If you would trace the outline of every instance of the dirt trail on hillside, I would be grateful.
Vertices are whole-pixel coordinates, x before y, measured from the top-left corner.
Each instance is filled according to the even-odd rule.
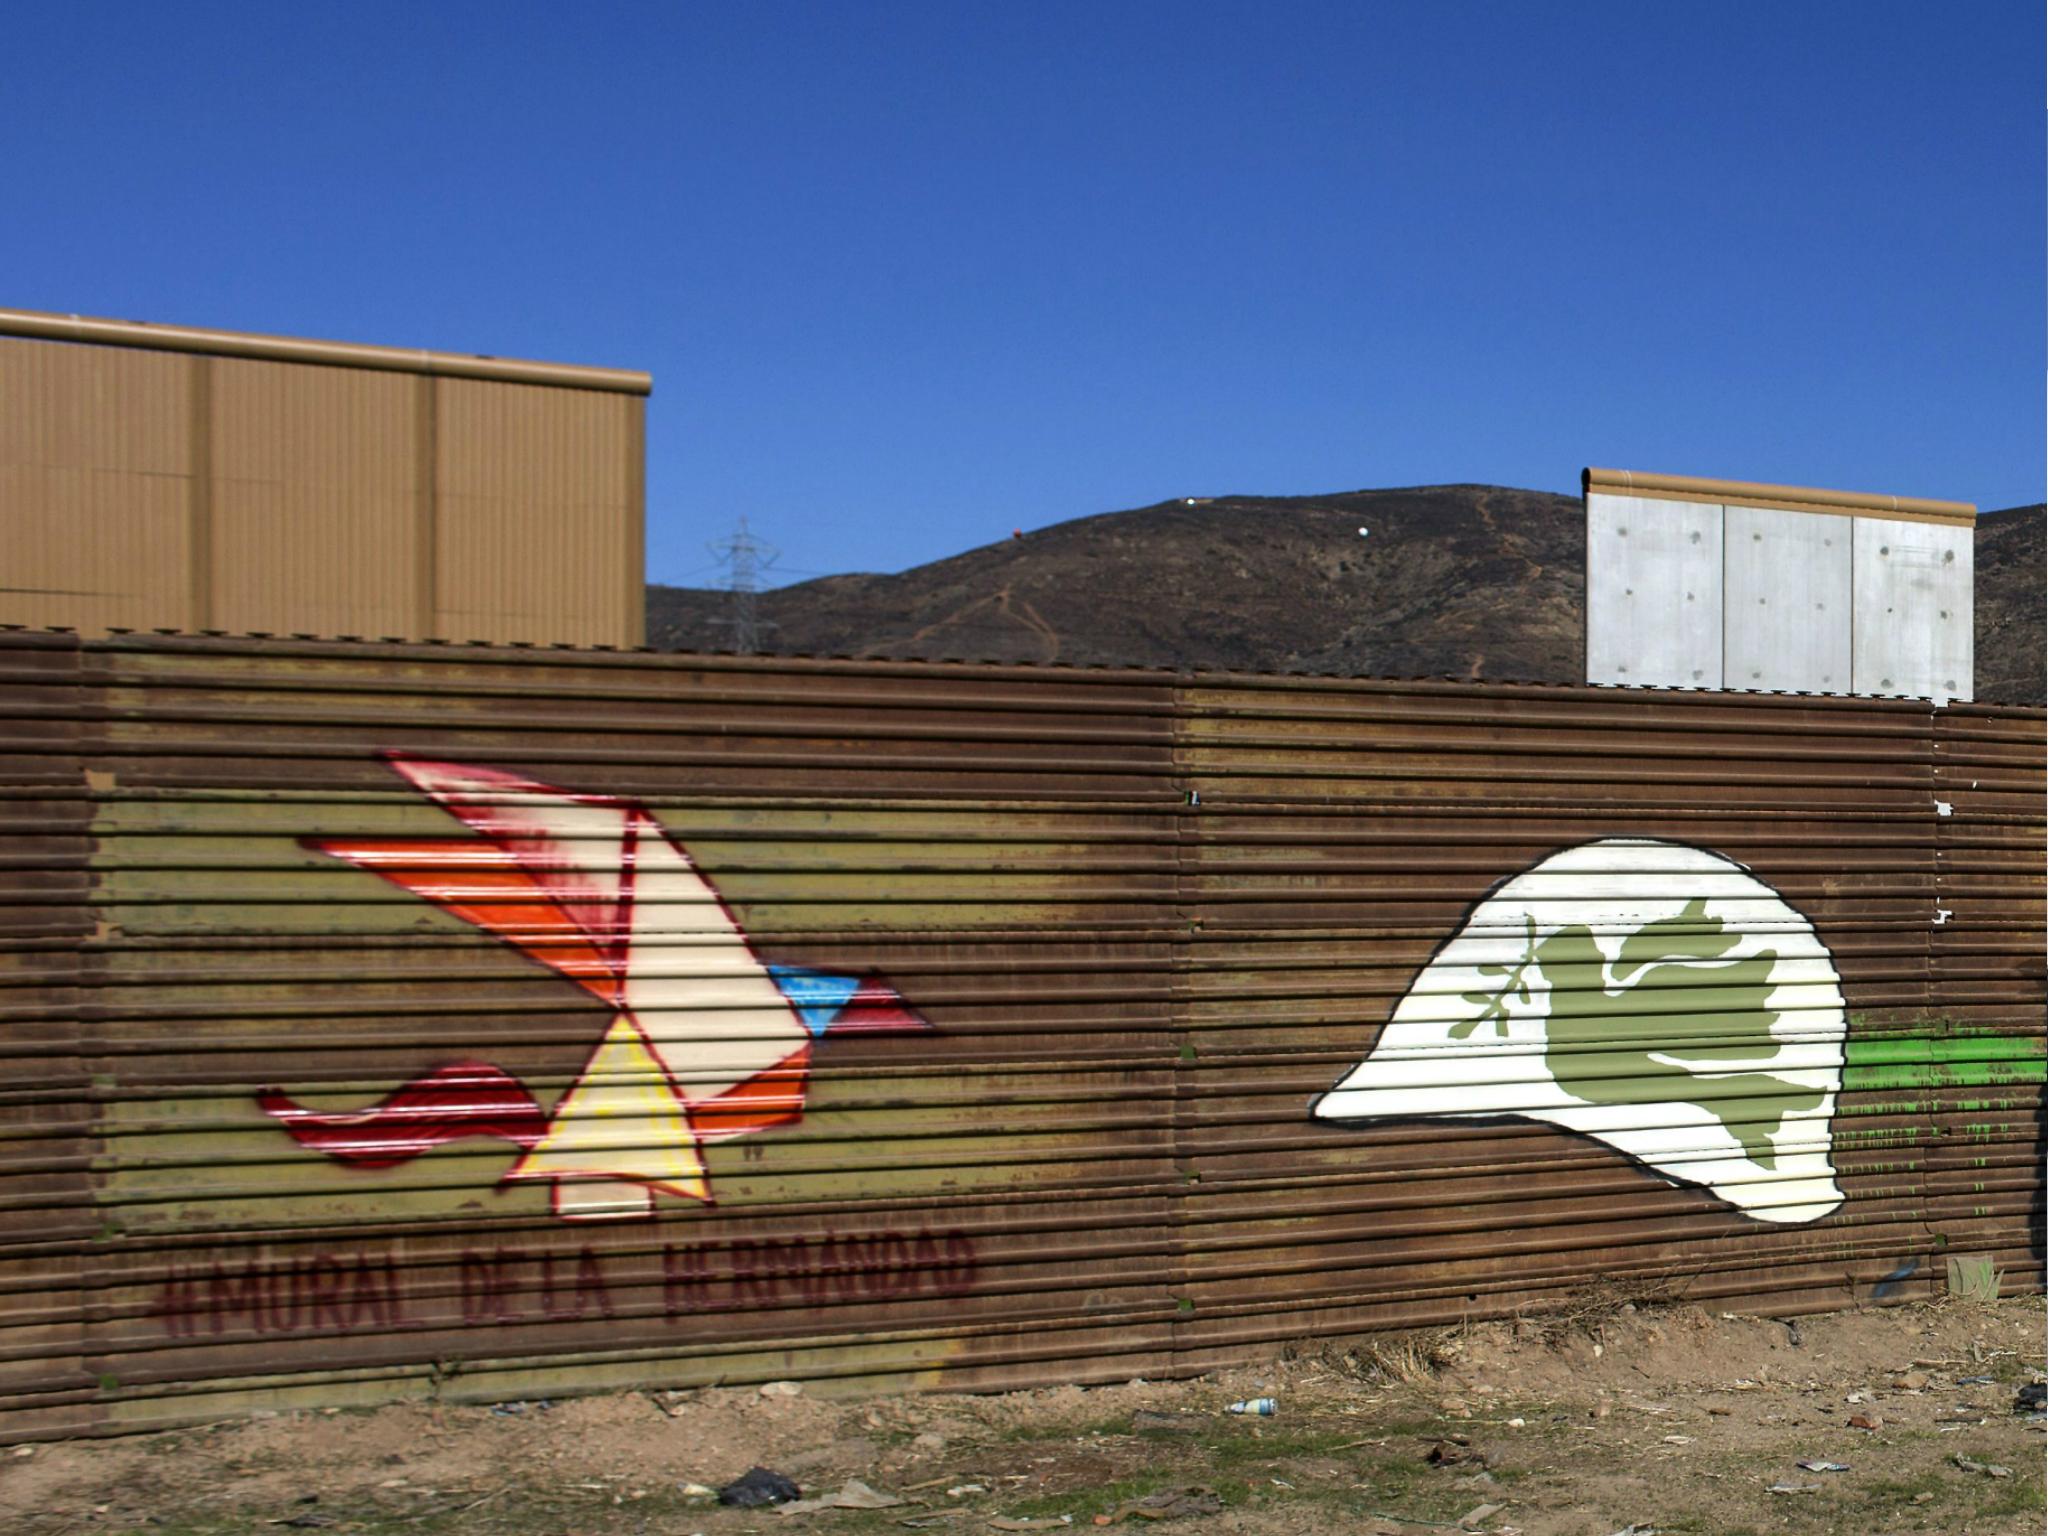
[[[104,1532],[474,1533],[478,1536],[748,1536],[771,1531],[972,1533],[1162,1526],[1179,1536],[1487,1531],[1535,1536],[1608,1536],[1608,1532],[1803,1533],[2035,1536],[2043,1527],[2043,1421],[2012,1410],[2018,1387],[2041,1379],[2043,1307],[2033,1300],[1874,1310],[1785,1323],[1697,1310],[1588,1304],[1570,1319],[1529,1319],[1305,1349],[1286,1360],[1194,1380],[1003,1394],[834,1400],[740,1389],[636,1394],[486,1408],[413,1404],[374,1411],[289,1414],[197,1430],[0,1453],[0,1529],[35,1536]],[[882,1509],[798,1514],[721,1508],[688,1485],[722,1485],[758,1463],[789,1475],[812,1497],[855,1480],[905,1502]],[[1272,1418],[1231,1416],[1227,1404],[1259,1395],[1278,1400]]]

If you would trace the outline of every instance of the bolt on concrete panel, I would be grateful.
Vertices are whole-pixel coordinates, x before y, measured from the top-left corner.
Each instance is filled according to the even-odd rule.
[[[1929,697],[1943,702],[1973,698],[1973,631],[1974,530],[1967,526],[1858,517],[1854,519],[1853,552],[1854,616],[1852,687],[1856,693]]]
[[[1729,505],[1724,511],[1724,677],[1727,688],[1847,693],[1851,682],[1851,550],[1853,519],[1830,515]]]
[[[1587,497],[1587,678],[1590,683],[1715,689],[1723,686],[1723,508],[1714,504],[1589,493]]]

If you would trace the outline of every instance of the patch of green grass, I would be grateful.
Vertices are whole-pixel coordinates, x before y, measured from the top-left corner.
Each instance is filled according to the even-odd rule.
[[[1857,1486],[1856,1491],[1873,1500],[1909,1503],[1914,1496],[1924,1492],[1936,1495],[1937,1500],[1945,1493],[1953,1490],[1953,1481],[1938,1470],[1932,1470],[1910,1479],[1893,1479],[1877,1478]]]
[[[923,1431],[922,1427],[893,1425],[876,1428],[863,1425],[856,1431],[848,1431],[884,1450],[908,1446]],[[977,1435],[948,1436],[948,1445],[965,1449],[981,1442],[986,1436]]]
[[[1862,1512],[1866,1529],[1900,1517],[1914,1518],[1926,1529],[1956,1529],[1967,1523],[2041,1514],[2047,1507],[2041,1480],[2018,1468],[2014,1479],[1998,1480],[1963,1474],[1945,1463],[1908,1477],[1880,1477],[1843,1487],[1843,1494]],[[1920,1495],[1933,1495],[1920,1504],[1912,1502]]]
[[[2011,1480],[1994,1484],[1995,1493],[1978,1507],[1979,1519],[2048,1511],[2048,1492],[2039,1478],[2018,1475]]]
[[[333,1524],[309,1529],[314,1536],[324,1529],[353,1536],[559,1536],[560,1531],[594,1529],[621,1536],[664,1536],[675,1531],[703,1528],[710,1506],[672,1489],[651,1489],[645,1497],[614,1505],[607,1495],[569,1493],[544,1486],[516,1486],[492,1496],[447,1494],[414,1500],[338,1499],[315,1507],[228,1506],[202,1516],[188,1514],[167,1518],[164,1524],[107,1527],[108,1536],[246,1536],[275,1519],[295,1514],[314,1514]],[[842,1512],[834,1529],[849,1536],[886,1527],[888,1521],[867,1521],[866,1515],[901,1514],[897,1511]]]
[[[1167,1472],[1151,1472],[1121,1479],[1096,1487],[1002,1499],[999,1504],[1003,1514],[1015,1517],[1039,1517],[1073,1513],[1079,1525],[1091,1514],[1110,1512],[1126,1501],[1144,1497],[1170,1487],[1181,1486],[1202,1480],[1178,1477]],[[1215,1490],[1227,1504],[1242,1503],[1244,1490],[1240,1487],[1234,1491],[1220,1486]]]
[[[1130,1414],[1089,1420],[1073,1424],[1040,1423],[1009,1426],[988,1438],[998,1442],[1053,1445],[1062,1444],[1072,1439],[1100,1435],[1128,1436],[1133,1433]]]
[[[1001,1512],[1019,1516],[1072,1515],[1078,1519],[1112,1511],[1124,1502],[1177,1486],[1211,1486],[1227,1506],[1317,1503],[1360,1517],[1371,1511],[1436,1517],[1456,1514],[1498,1496],[1513,1474],[1494,1473],[1498,1487],[1459,1486],[1466,1469],[1430,1467],[1422,1458],[1423,1445],[1441,1428],[1431,1421],[1404,1428],[1376,1423],[1371,1439],[1389,1443],[1361,1445],[1360,1425],[1334,1428],[1219,1419],[1203,1433],[1161,1432],[1136,1436],[1144,1446],[1159,1453],[1160,1465],[1098,1486],[1001,1499]],[[1067,1448],[1093,1434],[1129,1436],[1129,1419],[1119,1419],[1064,1435],[1007,1435],[1012,1444],[1036,1442],[1049,1449]],[[1345,1469],[1339,1480],[1292,1465],[1304,1461],[1331,1461]]]
[[[1232,1469],[1246,1464],[1301,1457],[1341,1454],[1339,1448],[1360,1437],[1332,1431],[1289,1427],[1276,1429],[1261,1426],[1263,1433],[1224,1433],[1199,1438],[1213,1464],[1222,1469]],[[1378,1447],[1358,1447],[1369,1452]]]

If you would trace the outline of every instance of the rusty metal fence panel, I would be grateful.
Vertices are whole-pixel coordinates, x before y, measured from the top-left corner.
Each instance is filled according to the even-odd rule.
[[[0,1162],[0,1439],[121,1432],[266,1407],[805,1378],[823,1383],[981,1387],[1192,1372],[1300,1337],[1512,1313],[1595,1283],[1780,1311],[1930,1295],[1947,1252],[1989,1255],[2014,1291],[2038,1284],[2042,1049],[2041,712],[1900,702],[1065,669],[13,633],[0,635],[0,1043],[9,1067]]]
[[[2039,1282],[2044,1245],[2042,1187],[2045,1154],[2042,1094],[2044,928],[2048,928],[2043,869],[2043,722],[2041,712],[1970,705],[1943,710],[1934,722],[1938,910],[1930,934],[1930,1038],[1910,1042],[1899,1061],[1882,1063],[1891,1075],[1886,1087],[1921,1095],[1933,1123],[1928,1178],[1930,1224],[1952,1252],[1984,1255],[2012,1281]]]

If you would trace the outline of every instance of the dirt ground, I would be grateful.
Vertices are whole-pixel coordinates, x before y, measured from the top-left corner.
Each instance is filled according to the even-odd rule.
[[[1286,1360],[1199,1379],[1005,1394],[824,1400],[804,1390],[721,1389],[480,1407],[437,1405],[282,1415],[188,1431],[0,1451],[0,1530],[34,1536],[127,1532],[200,1536],[274,1529],[417,1536],[755,1536],[769,1532],[853,1536],[910,1529],[962,1533],[1166,1525],[1189,1536],[1486,1531],[1534,1536],[1605,1536],[1617,1532],[2038,1535],[2043,1529],[2044,1421],[2013,1410],[2018,1386],[2042,1379],[2043,1308],[2039,1298],[1986,1305],[1946,1303],[1781,1322],[1688,1309],[1588,1303],[1573,1315],[1305,1348]],[[899,1504],[798,1513],[723,1508],[693,1485],[721,1486],[757,1463],[788,1475],[810,1499],[858,1482]],[[1225,1405],[1255,1395],[1278,1400],[1271,1418],[1229,1415]]]

